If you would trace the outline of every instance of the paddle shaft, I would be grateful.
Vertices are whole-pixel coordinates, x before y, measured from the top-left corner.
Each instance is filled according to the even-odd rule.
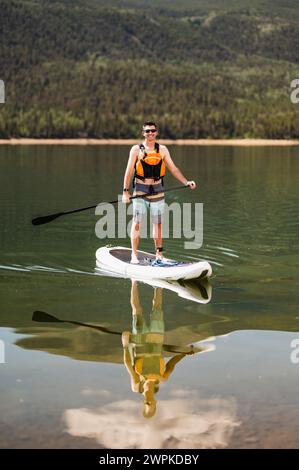
[[[69,320],[61,320],[54,316],[42,311],[35,311],[33,314],[32,320],[38,322],[47,322],[51,323],[53,322],[62,323],[66,323],[76,325],[94,329],[98,331],[102,331],[104,333],[112,334],[120,336],[123,334],[120,332],[111,330],[105,327],[98,325],[87,324],[82,322],[75,321]],[[190,345],[190,350],[187,352],[176,350],[177,346],[173,345],[163,344],[164,350],[175,353],[187,355],[193,352],[193,345]]]
[[[40,225],[48,223],[57,218],[64,215],[67,215],[88,210],[95,208],[99,205],[112,204],[118,203],[120,201],[118,198],[117,200],[109,201],[91,205],[86,207],[76,209],[68,211],[61,212],[38,217],[32,220],[32,224],[35,225]],[[184,189],[190,186],[187,185],[183,185],[185,186],[180,186],[168,188],[163,190],[163,193],[176,190],[183,189]],[[131,195],[130,200],[138,198],[144,198],[148,196],[148,194],[144,194],[142,195],[138,195],[132,196]]]

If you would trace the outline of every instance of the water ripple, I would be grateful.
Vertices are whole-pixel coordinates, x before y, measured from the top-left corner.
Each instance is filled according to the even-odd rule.
[[[67,273],[71,273],[87,275],[95,275],[94,271],[84,271],[77,269],[70,268],[64,267],[55,267],[36,265],[30,265],[26,266],[14,264],[10,265],[0,265],[0,270],[11,271],[23,272],[38,273],[42,272],[49,273],[60,273],[64,274]]]

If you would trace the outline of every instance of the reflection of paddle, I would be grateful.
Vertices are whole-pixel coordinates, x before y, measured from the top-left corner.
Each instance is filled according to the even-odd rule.
[[[54,316],[42,311],[34,311],[32,318],[33,321],[37,322],[60,323],[67,323],[80,326],[91,328],[105,333],[117,335],[121,336],[123,334],[120,332],[114,331],[102,326],[97,325],[93,325],[75,321],[69,320],[61,320]],[[170,352],[189,355],[205,350],[205,348],[200,348],[190,345],[188,351],[177,350],[178,346],[172,345],[163,344],[163,349],[168,352]]]
[[[50,222],[62,216],[75,213],[84,211],[95,208],[100,204],[115,204],[119,202],[119,199],[116,200],[107,202],[104,202],[96,204],[82,208],[66,211],[50,214],[45,216],[41,216],[33,219],[32,222],[33,225],[42,225]],[[182,189],[188,188],[189,186],[190,185],[186,185],[182,186],[178,186],[165,189],[163,189],[164,194],[166,192]],[[140,198],[144,198],[148,195],[146,194],[142,195],[139,195],[131,196],[130,199]]]
[[[92,328],[103,332],[117,335],[121,335],[121,333],[120,332],[116,332],[101,326],[87,324],[80,322],[68,320],[61,320],[45,312],[41,311],[35,311],[32,316],[32,320],[38,322],[51,322],[62,323],[66,323]]]

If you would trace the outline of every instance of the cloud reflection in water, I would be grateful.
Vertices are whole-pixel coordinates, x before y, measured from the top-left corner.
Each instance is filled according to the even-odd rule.
[[[236,418],[236,404],[234,398],[221,398],[217,397],[206,399],[201,399],[197,392],[179,390],[174,393],[172,398],[168,400],[159,400],[159,409],[156,416],[150,420],[145,420],[140,412],[140,404],[132,400],[126,400],[114,402],[106,406],[94,409],[84,408],[65,410],[64,419],[69,434],[78,437],[87,437],[96,439],[99,444],[106,448],[118,448],[122,449],[139,448],[143,449],[192,448],[202,449],[207,448],[222,448],[227,446],[234,428],[239,425]]]

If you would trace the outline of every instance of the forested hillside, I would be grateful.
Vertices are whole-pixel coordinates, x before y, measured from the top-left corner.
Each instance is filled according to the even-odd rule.
[[[295,1],[290,0],[269,2],[230,0],[226,2],[218,0],[155,1],[149,2],[138,1],[68,0],[62,1],[30,0],[0,0],[1,23],[0,76],[6,83],[6,103],[0,107],[0,137],[23,136],[48,137],[135,137],[143,120],[150,118],[159,121],[162,136],[171,138],[238,137],[259,137],[278,138],[299,137],[299,108],[290,103],[290,80],[299,75],[299,20]]]

